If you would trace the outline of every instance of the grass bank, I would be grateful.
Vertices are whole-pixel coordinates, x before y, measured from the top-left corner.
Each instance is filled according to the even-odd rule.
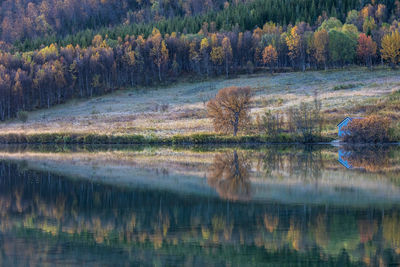
[[[77,99],[51,108],[29,112],[24,120],[14,120],[0,123],[1,133],[28,134],[59,133],[69,133],[111,135],[141,135],[145,136],[154,135],[161,136],[188,135],[199,133],[213,133],[212,121],[207,115],[205,103],[221,89],[230,86],[249,86],[254,94],[250,113],[253,123],[258,116],[263,116],[267,112],[274,114],[284,112],[303,103],[309,103],[314,100],[313,93],[317,91],[322,104],[322,112],[326,120],[326,127],[323,131],[323,135],[337,135],[336,125],[347,116],[363,116],[370,115],[368,111],[376,113],[372,108],[384,98],[389,96],[400,89],[400,70],[393,70],[386,68],[377,68],[372,71],[365,68],[352,68],[343,70],[317,71],[281,73],[277,74],[261,73],[250,75],[242,75],[229,79],[217,78],[207,81],[192,83],[185,83],[181,82],[163,87],[134,88],[123,90],[119,90],[111,94],[87,99]],[[400,118],[400,110],[392,107],[383,108],[380,106],[378,115],[388,115],[393,118]],[[366,110],[365,106],[372,107]]]
[[[203,133],[186,135],[176,135],[167,137],[163,137],[152,135],[147,136],[135,134],[118,135],[96,134],[57,133],[17,134],[13,133],[7,134],[0,134],[0,144],[161,144],[183,144],[181,145],[192,144],[257,144],[280,143],[324,143],[333,141],[333,137],[318,136],[314,136],[311,142],[305,142],[303,137],[299,135],[280,134],[275,136],[259,135],[253,135],[233,136]]]

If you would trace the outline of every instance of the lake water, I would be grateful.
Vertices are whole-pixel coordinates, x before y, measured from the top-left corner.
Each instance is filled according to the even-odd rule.
[[[314,266],[384,266],[400,264],[400,146],[371,147],[293,146],[275,146],[256,148],[197,147],[193,148],[143,147],[85,147],[27,146],[27,147],[0,147],[0,266],[7,266],[120,266]]]

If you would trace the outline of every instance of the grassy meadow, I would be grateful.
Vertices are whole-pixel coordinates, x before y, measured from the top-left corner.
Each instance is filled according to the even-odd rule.
[[[399,100],[396,93],[400,88],[400,71],[383,67],[377,68],[372,71],[366,68],[355,67],[343,70],[296,72],[272,74],[262,73],[251,75],[243,75],[228,79],[216,79],[200,82],[190,82],[175,84],[164,87],[146,87],[120,90],[112,94],[88,99],[75,100],[52,108],[39,110],[28,113],[28,118],[25,123],[17,119],[0,124],[2,134],[23,134],[64,133],[108,135],[138,135],[168,138],[177,135],[185,135],[214,132],[211,120],[207,117],[206,104],[220,89],[230,86],[250,86],[254,94],[252,103],[251,114],[253,119],[269,110],[273,112],[280,112],[299,105],[300,103],[313,101],[315,91],[322,102],[322,111],[325,116],[326,124],[323,135],[334,137],[336,132],[336,124],[346,116],[363,116],[367,113],[386,115],[394,119],[400,118]]]

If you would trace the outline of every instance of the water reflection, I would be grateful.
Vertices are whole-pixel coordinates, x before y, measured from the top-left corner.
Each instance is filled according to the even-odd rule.
[[[228,152],[215,154],[213,165],[212,163],[207,179],[208,177],[208,184],[216,189],[219,194],[222,198],[233,200],[249,200],[251,193],[251,186],[249,178],[249,170],[251,166],[251,163],[248,156],[243,152],[238,152],[236,150]]]
[[[1,260],[6,263],[12,255],[23,253],[20,257],[33,265],[59,260],[66,253],[71,257],[83,257],[81,253],[98,257],[102,253],[110,254],[108,261],[119,261],[122,253],[131,261],[159,263],[163,265],[169,263],[180,264],[187,263],[186,258],[197,257],[191,261],[194,265],[207,264],[261,264],[269,259],[277,263],[288,262],[301,264],[308,261],[327,262],[368,263],[374,265],[381,262],[386,264],[399,260],[400,234],[397,226],[400,222],[400,217],[397,209],[382,210],[370,208],[366,209],[332,208],[326,207],[271,204],[267,205],[232,203],[228,206],[226,202],[199,198],[183,198],[172,194],[149,191],[140,191],[101,185],[89,182],[78,182],[50,174],[20,170],[15,164],[1,163],[0,170],[2,175],[0,193]],[[41,247],[39,252],[34,243],[20,241],[37,239]],[[71,249],[71,247],[86,247],[83,251]],[[14,240],[18,236],[19,246],[14,246]]]
[[[299,147],[301,148],[283,150],[279,147],[273,147],[265,152],[259,154],[266,176],[267,177],[276,176],[277,173],[287,173],[291,176],[296,176],[306,180],[317,180],[321,176],[321,172],[324,167],[324,162],[322,156],[322,149],[311,146]]]
[[[392,167],[396,167],[396,164],[390,159],[391,147],[389,146],[346,146],[338,149],[338,161],[344,166],[348,169],[357,169],[364,170],[370,172],[378,172],[386,170]]]
[[[399,163],[399,148],[386,149],[385,171],[371,172],[377,168],[365,169],[361,172],[348,171],[337,163],[337,153],[336,149],[298,148],[283,148],[275,147],[267,150],[226,150],[214,152],[192,152],[152,151],[146,154],[129,152],[129,158],[126,154],[106,152],[109,161],[98,160],[99,153],[88,155],[72,154],[74,165],[64,163],[70,155],[63,155],[59,161],[52,163],[48,156],[32,154],[32,158],[20,155],[0,161],[0,265],[79,265],[151,265],[230,266],[289,265],[307,266],[311,261],[315,265],[362,266],[395,265],[400,263],[400,205],[389,197],[385,205],[373,205],[382,195],[375,196],[380,189],[374,182],[367,201],[360,198],[359,188],[375,179],[380,184],[388,183],[391,187],[398,188],[394,181]],[[207,194],[183,194],[153,186],[145,188],[116,182],[115,178],[123,175],[115,170],[106,173],[104,165],[121,162],[123,158],[133,166],[139,165],[148,168],[165,169],[169,174],[156,176],[156,172],[140,172],[149,180],[162,181],[171,177],[184,177],[184,170],[201,178],[206,173],[205,183],[217,191],[218,197]],[[349,184],[357,189],[345,191],[352,200],[350,204],[332,204],[326,201],[308,202],[302,201],[300,191],[317,182],[319,187],[306,192],[306,196],[316,192],[331,193]],[[268,196],[283,188],[291,188],[287,191],[294,196],[295,202],[285,201],[285,196],[273,201],[254,201],[264,189]],[[83,172],[84,167],[94,162],[96,171],[114,179],[110,182],[99,181],[93,173]],[[65,166],[71,166],[82,174],[79,179],[69,173]],[[134,173],[137,169],[128,168],[129,177],[135,178]],[[364,150],[357,155],[369,158]],[[183,181],[177,179],[175,186],[180,187]],[[342,175],[353,174],[342,182]],[[356,205],[356,201],[363,201],[366,205]],[[41,156],[48,165],[41,165]],[[125,166],[118,164],[118,170]]]

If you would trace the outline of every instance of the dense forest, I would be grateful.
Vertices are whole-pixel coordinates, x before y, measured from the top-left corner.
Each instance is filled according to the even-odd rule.
[[[2,2],[0,12],[0,19],[2,24],[1,35],[2,40],[6,42],[11,42],[23,39],[32,39],[45,36],[61,36],[69,34],[73,34],[83,29],[96,29],[103,27],[119,24],[140,23],[147,23],[153,21],[157,21],[177,16],[187,16],[200,14],[212,10],[220,10],[224,5],[224,1],[220,0],[171,1],[165,0],[158,1],[146,0],[141,1],[131,0],[40,0],[7,0]]]
[[[160,2],[141,1],[139,5],[136,1],[68,1],[45,0],[41,1],[3,1],[0,13],[3,20],[0,60],[0,119],[5,120],[16,116],[20,111],[51,107],[74,97],[87,97],[111,92],[117,88],[171,82],[183,75],[191,75],[204,78],[216,75],[230,75],[240,73],[251,73],[262,67],[271,70],[298,70],[340,67],[352,64],[372,65],[387,62],[394,68],[400,61],[400,1],[372,1],[361,8],[359,0],[325,1],[308,0],[296,1],[259,0],[239,2],[206,1],[211,6],[221,7],[220,11],[208,12],[207,4],[199,1],[203,8],[195,8],[199,3],[195,1],[183,2],[176,7],[172,7],[173,1],[166,1],[168,8]],[[151,14],[140,19],[130,17],[121,24],[120,10],[134,10],[146,12],[148,6]],[[65,40],[73,38],[75,30],[87,27],[86,34],[91,38],[89,44],[83,36],[66,45]],[[161,31],[156,27],[148,35],[145,27],[154,27],[153,23],[164,23]],[[37,40],[45,44],[47,38],[55,38],[54,43],[36,48]],[[160,19],[152,13],[154,3],[160,10]],[[36,25],[46,25],[48,31],[41,32]],[[66,12],[67,7],[76,6],[76,11]],[[261,21],[266,22],[263,26],[257,27]],[[181,26],[172,23],[184,21]],[[17,45],[24,42],[24,49]],[[92,36],[98,29],[100,34]],[[138,31],[142,24],[144,31]],[[225,16],[225,24],[220,20]],[[47,16],[43,15],[46,6]],[[132,31],[138,34],[128,34]]]
[[[95,35],[99,34],[116,40],[127,35],[142,35],[147,38],[152,32],[153,28],[159,29],[162,34],[176,32],[181,32],[187,34],[195,34],[199,32],[206,21],[213,31],[222,30],[228,31],[237,28],[241,31],[252,30],[257,26],[262,26],[267,20],[283,26],[301,21],[313,24],[317,21],[320,15],[337,17],[344,22],[348,12],[354,9],[358,10],[371,1],[349,0],[242,0],[231,0],[227,1],[217,0],[153,1],[83,1],[41,0],[40,3],[27,5],[25,12],[18,12],[20,17],[2,15],[2,41],[13,42],[18,49],[26,51],[39,48],[43,45],[49,45],[53,43],[63,46],[70,44],[88,47]],[[384,4],[386,15],[390,16],[394,14],[396,6],[392,0],[373,0],[374,4]],[[15,10],[24,10],[24,5],[20,5]],[[2,10],[13,10],[9,7]],[[122,10],[129,9],[125,14]],[[9,12],[5,14],[15,14]]]

